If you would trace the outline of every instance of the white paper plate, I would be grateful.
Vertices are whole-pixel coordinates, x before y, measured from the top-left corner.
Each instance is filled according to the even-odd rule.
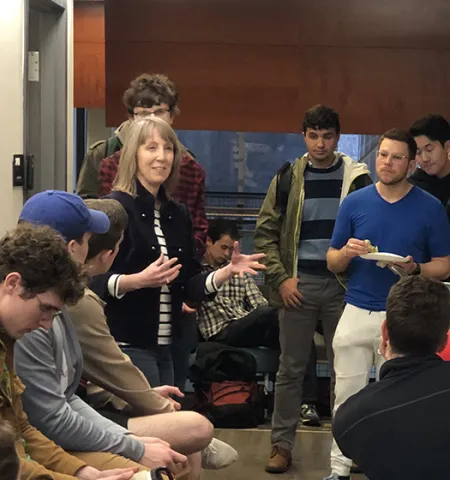
[[[375,253],[370,253],[363,255],[361,255],[361,258],[369,260],[388,262],[402,263],[406,263],[408,261],[406,258],[399,255],[394,254],[390,253],[379,252]]]
[[[446,287],[450,290],[450,282],[443,282]]]

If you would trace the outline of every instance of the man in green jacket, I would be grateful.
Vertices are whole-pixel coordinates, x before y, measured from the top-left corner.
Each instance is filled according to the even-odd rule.
[[[272,432],[272,451],[265,471],[271,473],[283,473],[290,468],[297,424],[301,414],[301,405],[304,375],[317,325],[322,324],[331,374],[331,392],[333,397],[334,379],[332,339],[343,308],[344,288],[335,276],[327,270],[326,257],[339,205],[350,192],[370,184],[369,170],[365,164],[356,162],[346,155],[336,152],[340,131],[339,115],[329,107],[318,105],[305,112],[303,124],[303,133],[308,152],[296,161],[292,167],[289,195],[284,206],[277,200],[277,185],[281,184],[279,175],[273,179],[260,211],[255,234],[255,251],[266,253],[266,282],[272,289],[271,299],[273,304],[280,307],[280,341],[281,353],[279,370],[277,374]]]

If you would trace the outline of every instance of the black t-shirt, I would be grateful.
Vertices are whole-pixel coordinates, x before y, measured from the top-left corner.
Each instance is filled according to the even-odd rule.
[[[439,199],[446,209],[450,221],[450,174],[442,178],[440,178],[428,174],[421,169],[417,169],[411,176],[409,179],[411,183],[426,191],[438,199]]]

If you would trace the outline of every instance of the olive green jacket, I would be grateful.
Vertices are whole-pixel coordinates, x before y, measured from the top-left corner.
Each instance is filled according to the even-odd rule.
[[[115,152],[108,153],[108,140],[103,140],[96,142],[90,146],[83,162],[76,188],[76,193],[83,198],[98,198],[100,186],[99,181],[99,170],[101,162],[108,156]],[[131,122],[131,119],[124,122],[115,130],[114,135],[117,140],[117,146],[116,151],[122,148]]]
[[[287,279],[297,276],[298,250],[304,200],[304,172],[308,162],[307,154],[297,159],[293,166],[291,184],[286,213],[284,218],[276,206],[276,197],[277,175],[272,181],[259,213],[254,239],[255,251],[266,255],[264,262],[266,266],[265,277],[265,282],[270,288],[270,303],[280,307],[282,303],[278,290],[281,283]],[[357,163],[345,154],[339,153],[344,163],[344,171],[340,204],[348,194],[357,189],[372,183],[369,174],[369,169],[365,163]]]

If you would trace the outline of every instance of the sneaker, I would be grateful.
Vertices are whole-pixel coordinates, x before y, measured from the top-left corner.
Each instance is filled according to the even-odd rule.
[[[315,427],[321,427],[321,420],[316,408],[314,404],[303,404],[301,407],[301,416],[302,424],[306,426]]]
[[[202,468],[209,470],[216,470],[226,468],[235,462],[238,458],[238,454],[236,450],[226,443],[213,437],[211,442],[202,452]]]
[[[350,476],[340,476],[336,474],[331,474],[331,475],[323,479],[324,480],[350,480]]]
[[[283,473],[287,471],[291,467],[292,463],[292,457],[291,452],[279,446],[275,445],[272,449],[269,461],[264,470],[269,473]]]

